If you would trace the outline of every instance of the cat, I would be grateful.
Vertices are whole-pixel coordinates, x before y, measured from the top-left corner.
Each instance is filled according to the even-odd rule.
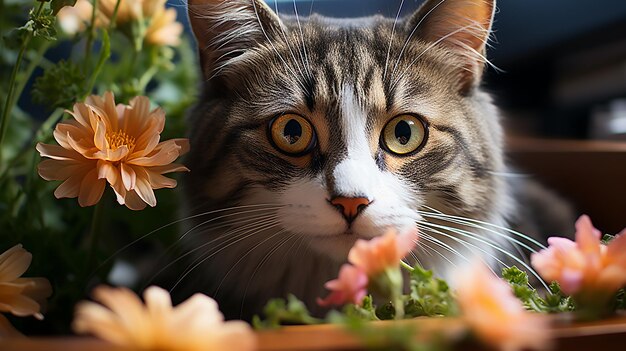
[[[490,96],[480,87],[486,61],[485,54],[496,7],[495,0],[427,0],[414,14],[403,19],[378,16],[355,19],[335,19],[318,16],[301,17],[279,16],[262,0],[189,0],[188,14],[198,45],[203,82],[200,100],[190,113],[191,152],[186,161],[191,171],[184,181],[188,202],[185,209],[192,223],[183,236],[192,260],[177,282],[191,290],[205,292],[217,299],[226,317],[247,319],[260,311],[268,299],[293,293],[318,315],[325,311],[315,305],[315,298],[325,296],[323,283],[337,276],[338,268],[357,239],[371,239],[391,229],[401,232],[417,226],[421,234],[413,258],[446,279],[457,267],[476,255],[496,267],[507,262],[524,263],[514,248],[534,242],[509,230],[522,194],[507,181],[499,113]]]

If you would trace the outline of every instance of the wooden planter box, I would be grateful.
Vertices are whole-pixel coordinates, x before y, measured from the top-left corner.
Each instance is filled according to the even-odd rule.
[[[604,351],[621,351],[626,350],[626,315],[621,315],[614,318],[602,321],[589,323],[573,323],[568,320],[568,315],[546,317],[552,319],[552,331],[555,351],[587,351],[597,349]],[[328,350],[362,350],[363,346],[356,337],[346,332],[342,327],[334,325],[319,325],[317,326],[300,326],[286,327],[279,330],[257,332],[259,344],[259,351],[283,351],[292,350],[305,351]],[[92,338],[77,338],[25,338],[0,341],[0,350],[13,351],[114,351],[123,349]],[[451,318],[419,318],[412,320],[398,322],[415,328],[415,339],[423,339],[436,334],[443,335],[454,340],[461,338],[465,332],[464,324],[459,320]],[[466,343],[457,345],[456,350],[473,351],[488,350],[480,345]],[[377,326],[383,328],[394,322],[377,322]]]

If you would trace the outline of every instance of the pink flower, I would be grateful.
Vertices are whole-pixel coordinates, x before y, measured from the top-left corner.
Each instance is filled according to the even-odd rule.
[[[364,298],[367,293],[368,278],[366,274],[358,268],[348,264],[344,264],[341,268],[339,273],[339,277],[326,283],[325,287],[332,292],[323,300],[318,298],[317,303],[321,306],[326,307],[332,305],[342,305],[348,303],[353,303],[357,305],[361,305]]]
[[[588,216],[582,216],[576,223],[576,235],[575,242],[568,239],[555,237],[548,239],[549,247],[531,256],[531,261],[533,266],[541,275],[545,279],[549,281],[557,281],[561,286],[562,291],[569,295],[595,295],[597,299],[602,299],[596,294],[603,293],[609,296],[626,284],[626,228],[608,245],[601,244],[601,232],[594,228]]]
[[[548,347],[548,320],[525,310],[522,304],[513,294],[509,285],[496,277],[483,263],[473,265],[466,270],[458,274],[457,299],[464,318],[479,339],[485,343],[501,350],[511,351],[529,349],[542,349]]]
[[[397,267],[402,259],[415,248],[417,237],[417,230],[414,229],[403,234],[397,234],[392,230],[388,231],[385,235],[368,240],[358,240],[350,251],[348,257],[349,262],[363,271],[370,277],[377,275],[389,268]]]

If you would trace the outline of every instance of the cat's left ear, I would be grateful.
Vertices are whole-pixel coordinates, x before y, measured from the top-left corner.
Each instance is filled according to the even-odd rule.
[[[280,38],[279,34],[284,30],[282,21],[263,0],[188,0],[188,13],[191,26],[198,44],[202,70],[206,80],[216,75],[227,66],[237,61],[237,58],[261,45],[269,43]]]
[[[462,66],[459,71],[459,80],[461,93],[466,93],[479,84],[481,79],[485,62],[486,44],[491,31],[496,5],[496,0],[427,0],[410,19],[407,24],[409,33],[415,31],[414,36],[434,45],[443,45],[461,57]]]

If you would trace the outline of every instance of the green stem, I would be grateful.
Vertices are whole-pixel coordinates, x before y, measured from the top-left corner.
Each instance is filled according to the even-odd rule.
[[[12,71],[9,81],[7,94],[4,108],[0,122],[0,166],[2,163],[2,147],[5,135],[8,128],[11,113],[14,106],[14,96],[16,89],[16,80],[24,55],[32,37],[32,32],[29,32],[26,36],[19,51],[17,59]],[[45,2],[41,2],[37,9],[34,17],[39,16],[43,10]]]
[[[139,95],[145,95],[145,90],[152,79],[158,72],[159,68],[153,65],[141,76],[138,86]]]
[[[399,320],[404,319],[405,312],[404,309],[404,301],[402,297],[402,294],[395,294],[397,295],[393,297],[393,303],[395,310],[395,315],[394,319]]]
[[[51,46],[52,42],[48,41],[44,41],[38,49],[36,55],[30,61],[28,66],[24,72],[23,77],[20,82],[15,91],[15,96],[20,97],[25,87],[34,71],[40,64],[43,59],[44,54],[45,54],[50,46]]]
[[[89,25],[86,45],[85,50],[86,50],[85,54],[85,65],[89,65],[91,57],[91,53],[95,36],[95,26],[98,4],[98,0],[93,0],[91,18]]]
[[[103,213],[106,200],[106,196],[103,196],[100,200],[96,205],[94,209],[90,230],[89,243],[89,250],[88,263],[86,267],[85,273],[85,277],[93,271],[96,266],[97,261],[96,258],[98,254],[98,248],[101,231]]]
[[[408,271],[409,272],[413,272],[414,270],[414,268],[405,262],[401,260],[400,263],[401,268],[402,268]]]
[[[120,6],[121,0],[117,0],[113,13],[110,19],[109,29],[109,33],[110,31],[112,33],[116,26],[116,20],[118,12]]]

